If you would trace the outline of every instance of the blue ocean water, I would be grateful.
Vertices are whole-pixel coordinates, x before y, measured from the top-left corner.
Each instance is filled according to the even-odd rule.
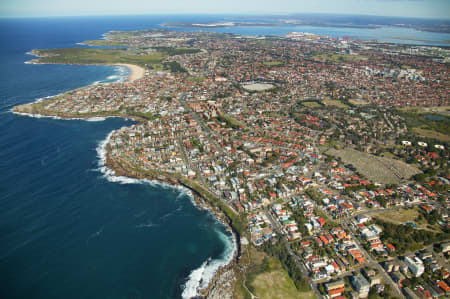
[[[111,30],[133,30],[159,27],[162,22],[207,22],[223,20],[226,16],[133,16],[129,17],[97,17],[6,19],[0,19],[0,275],[0,298],[177,298],[195,293],[195,287],[229,256],[233,249],[232,238],[208,212],[196,208],[186,194],[177,190],[149,184],[122,184],[109,181],[99,170],[98,146],[111,131],[133,122],[114,118],[99,122],[34,118],[12,114],[9,110],[14,106],[98,82],[111,82],[126,74],[121,68],[105,66],[34,65],[23,63],[32,58],[25,53],[35,48],[71,47],[84,40],[101,38],[102,34]],[[215,31],[254,35],[270,34],[274,35],[285,34],[291,31],[304,31],[335,36],[352,36],[358,38],[382,39],[394,33],[360,29],[287,26],[283,27],[244,27],[216,28]],[[448,36],[416,32],[409,32],[416,39],[444,41]]]
[[[23,63],[33,57],[24,53],[34,48],[70,47],[83,40],[101,37],[102,33],[112,29],[136,29],[150,27],[154,24],[129,19],[122,22],[105,18],[87,19],[40,19],[0,20],[0,27],[0,152],[0,294],[0,298],[180,298],[187,282],[193,287],[229,255],[233,248],[230,233],[206,211],[196,208],[186,194],[177,190],[146,184],[121,184],[108,181],[99,170],[97,147],[110,131],[133,123],[115,117],[99,122],[34,118],[12,114],[9,110],[14,106],[100,81],[116,80],[121,70],[116,67],[98,66],[35,65]],[[201,265],[205,273],[190,274]],[[213,259],[207,264],[203,265],[208,259]]]

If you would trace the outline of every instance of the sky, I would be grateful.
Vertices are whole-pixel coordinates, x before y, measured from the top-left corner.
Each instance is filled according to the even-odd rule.
[[[0,17],[14,17],[63,16],[106,15],[153,14],[258,14],[315,13],[356,14],[388,16],[432,18],[450,19],[450,0],[0,0]]]

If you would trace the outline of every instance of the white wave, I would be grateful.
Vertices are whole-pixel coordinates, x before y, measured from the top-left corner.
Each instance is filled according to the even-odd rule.
[[[85,46],[88,45],[82,42],[77,42],[76,45],[81,45]]]
[[[144,210],[144,211],[139,212],[133,215],[133,217],[138,218],[146,214],[147,211]]]
[[[10,112],[14,114],[19,115],[36,118],[48,118],[58,120],[81,120],[85,121],[94,122],[104,121],[108,118],[114,118],[119,116],[96,117],[86,118],[64,118],[56,116],[51,116],[38,114],[34,114],[22,112],[18,112],[14,111],[11,108]]]
[[[99,230],[89,236],[92,238],[94,238],[100,235],[103,231],[104,227],[102,226]]]
[[[115,81],[118,83],[126,82],[130,74],[130,70],[127,67],[123,66],[116,66],[115,69],[116,74],[114,79],[118,79]],[[109,76],[108,78],[109,80],[109,77],[113,77],[114,76]]]
[[[29,51],[24,54],[37,57],[39,57],[39,55],[34,54],[30,51]]]
[[[124,184],[142,184],[144,183],[153,186],[161,187],[165,189],[174,189],[190,197],[192,196],[192,192],[188,189],[182,186],[165,183],[154,180],[144,179],[139,179],[131,178],[123,176],[117,176],[113,170],[105,166],[106,160],[106,153],[107,155],[106,147],[114,131],[113,131],[102,141],[99,144],[96,149],[99,160],[98,164],[99,168],[98,169],[108,181],[113,182]]]
[[[86,121],[92,122],[105,121],[106,119],[106,117],[90,117],[92,118],[87,118]]]
[[[222,254],[218,259],[212,259],[210,258],[206,261],[198,268],[193,270],[188,277],[183,289],[182,296],[183,299],[195,298],[199,296],[199,291],[206,288],[214,276],[217,271],[222,267],[230,263],[234,256],[237,248],[236,241],[233,233],[230,237],[220,230],[215,230],[221,240],[225,245],[225,250]]]
[[[148,228],[161,226],[159,224],[155,224],[150,221],[151,222],[142,223],[135,226],[137,228]]]
[[[66,120],[66,119],[55,116],[49,116],[37,114],[33,114],[21,112],[18,112],[11,110],[12,113],[18,115],[26,116],[36,118],[48,118],[62,120]]]
[[[223,231],[216,228],[216,233],[218,234],[219,238],[225,245],[225,251],[216,259],[212,259],[210,258],[206,261],[198,268],[193,270],[188,277],[183,287],[182,298],[190,298],[197,297],[200,290],[206,288],[217,271],[222,267],[230,263],[234,256],[237,249],[236,239],[234,234],[227,234]],[[137,179],[120,176],[116,176],[114,171],[105,166],[107,152],[106,147],[109,142],[114,131],[98,144],[97,150],[99,161],[99,170],[108,181],[124,184],[140,184],[145,183],[154,186],[162,187],[166,189],[176,189],[182,194],[188,196],[193,204],[199,208],[195,202],[192,191],[182,186],[172,185],[146,179]],[[161,218],[168,217],[181,208],[178,209],[163,216]],[[225,227],[225,224],[222,222],[211,213],[218,222]],[[151,227],[151,223],[146,223]]]
[[[182,206],[179,206],[178,208],[173,211],[172,211],[168,213],[167,213],[159,218],[160,220],[165,221],[165,219],[169,217],[182,210]]]
[[[110,80],[117,79],[121,77],[117,75],[110,75],[112,76],[108,76],[107,79]]]
[[[208,260],[203,263],[200,267],[192,271],[189,276],[187,281],[184,286],[184,289],[182,293],[182,298],[192,298],[198,295],[198,289],[200,289],[200,286],[207,266],[210,260],[210,257]]]

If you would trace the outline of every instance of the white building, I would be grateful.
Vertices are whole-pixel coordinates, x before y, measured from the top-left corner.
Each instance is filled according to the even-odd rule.
[[[410,257],[405,257],[405,262],[407,265],[412,274],[416,277],[420,277],[424,272],[424,266],[422,261],[417,257],[412,258]]]

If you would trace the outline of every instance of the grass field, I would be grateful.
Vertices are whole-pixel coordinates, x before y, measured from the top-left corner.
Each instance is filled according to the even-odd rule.
[[[330,53],[327,53],[323,54],[316,55],[312,58],[319,60],[324,60],[330,62],[349,62],[367,60],[367,57],[358,55],[342,54]]]
[[[83,42],[85,44],[95,46],[124,46],[124,44],[118,41],[102,40],[87,40]]]
[[[397,224],[406,224],[406,222],[414,222],[417,226],[417,228],[427,230],[433,232],[441,232],[440,226],[436,225],[432,226],[428,225],[427,221],[423,218],[419,221],[416,220],[419,215],[420,215],[420,211],[416,208],[409,209],[403,209],[391,211],[382,211],[376,214],[373,214],[372,216],[383,221],[392,223]]]
[[[304,298],[297,290],[293,282],[286,271],[282,267],[281,263],[276,259],[270,258],[268,263],[269,265],[269,270],[257,275],[250,283],[254,290],[254,294],[259,298],[264,299],[273,299],[277,298],[281,299],[296,298]],[[314,294],[309,294],[312,299]]]
[[[360,173],[369,179],[370,181],[385,184],[397,184],[420,172],[417,168],[401,161],[384,157],[379,157],[363,152],[348,148],[340,150],[333,149],[327,150],[327,154],[340,157],[344,163],[354,165],[358,171]]]
[[[283,64],[283,62],[279,61],[264,61],[263,64],[267,66],[278,66]]]
[[[246,284],[255,296],[261,299],[277,298],[296,299],[317,299],[313,291],[305,292],[299,292],[296,288],[293,282],[286,271],[283,269],[281,264],[278,259],[269,257],[263,252],[256,250],[252,245],[243,250],[242,258],[243,262],[249,266],[246,275]]]
[[[359,99],[351,99],[350,98],[349,103],[356,106],[368,105],[369,103],[370,102]]]
[[[435,139],[445,142],[450,142],[450,136],[442,133],[427,129],[419,128],[413,128],[413,131],[418,134],[424,137]]]
[[[410,221],[415,222],[415,220],[419,214],[419,212],[417,209],[413,208],[414,209],[404,209],[389,211],[382,211],[376,214],[373,214],[373,217],[378,218],[384,221],[391,222],[398,224],[403,224],[406,222]],[[422,221],[423,224],[426,224],[426,221]],[[419,227],[419,223],[416,222],[416,223]]]
[[[309,108],[319,108],[323,107],[320,103],[311,101],[305,101],[301,102],[302,105]]]
[[[429,114],[427,113],[439,114],[447,116],[450,116],[450,106],[446,104],[446,106],[423,107],[408,107],[400,108],[399,110],[401,111],[418,113],[419,114]]]
[[[63,48],[61,49],[37,50],[38,54],[43,57],[39,57],[39,62],[44,63],[80,64],[103,64],[126,63],[144,66],[143,65],[157,64],[167,57],[167,54],[156,52],[140,55],[133,54],[124,49],[102,49],[80,48]]]
[[[347,105],[338,100],[334,100],[328,99],[330,100],[323,100],[322,103],[327,106],[335,106],[335,107],[348,109],[351,108]]]
[[[206,80],[206,77],[198,76],[191,76],[185,79],[192,82],[202,82]]]

